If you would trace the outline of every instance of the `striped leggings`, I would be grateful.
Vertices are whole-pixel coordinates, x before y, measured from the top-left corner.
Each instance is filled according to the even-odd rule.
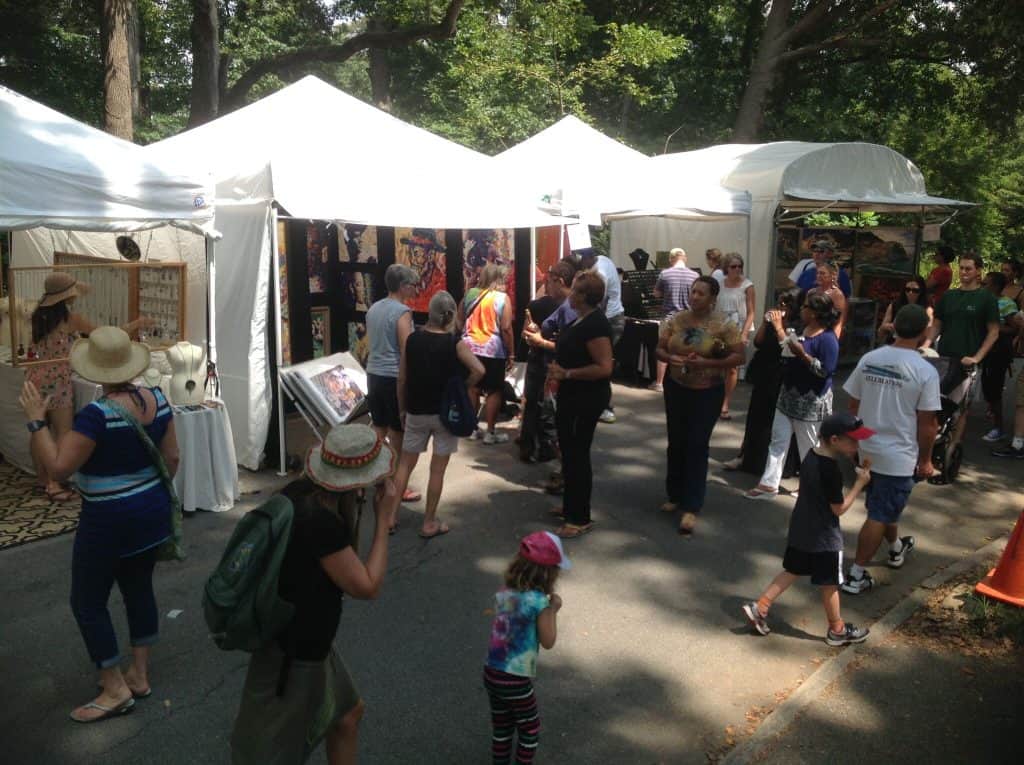
[[[516,763],[532,763],[538,744],[540,721],[533,685],[530,678],[510,674],[485,666],[483,677],[484,684],[489,696],[492,720],[492,756],[494,765],[506,765],[511,762],[512,747],[516,730],[518,730],[518,742],[516,746]]]

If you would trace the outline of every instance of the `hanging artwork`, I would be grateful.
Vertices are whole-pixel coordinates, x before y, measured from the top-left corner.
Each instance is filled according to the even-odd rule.
[[[291,364],[290,325],[290,317],[288,297],[288,282],[286,236],[286,223],[279,220],[277,224],[277,251],[280,299],[280,324],[281,328],[279,341],[281,345],[283,365],[287,366]]]
[[[345,224],[338,230],[342,240],[339,244],[339,257],[341,262],[358,263],[378,263],[377,240],[377,230],[375,226],[367,226],[355,224]]]
[[[348,351],[365,367],[369,353],[369,340],[367,335],[365,323],[361,322],[348,322]]]
[[[496,263],[506,268],[506,291],[514,314],[515,308],[514,229],[465,229],[463,233],[463,265],[466,291],[477,285],[480,272],[487,263]]]
[[[306,228],[306,240],[307,270],[309,282],[309,290],[310,294],[322,293],[326,291],[326,274],[329,255],[326,226],[310,224]]]
[[[407,265],[416,270],[420,278],[417,295],[407,303],[413,311],[427,312],[430,299],[435,293],[447,289],[445,234],[445,229],[395,228],[396,252],[395,257],[396,263]]]
[[[561,249],[559,245],[559,238],[564,228],[558,225],[536,228],[536,266],[535,281],[538,292],[546,279],[549,269],[559,261],[560,255],[569,253],[568,244],[564,240]]]
[[[347,272],[342,274],[342,293],[341,297],[343,306],[350,311],[363,312],[367,311],[374,301],[373,288],[373,274],[364,272]]]
[[[916,250],[916,232],[914,228],[878,227],[857,231],[856,268],[859,275],[908,275],[914,273]]]
[[[330,329],[330,307],[316,307],[311,309],[311,318],[313,358],[320,358],[331,354]]]

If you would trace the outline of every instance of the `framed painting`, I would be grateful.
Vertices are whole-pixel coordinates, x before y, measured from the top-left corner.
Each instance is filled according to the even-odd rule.
[[[343,306],[349,311],[362,312],[367,311],[374,301],[373,286],[373,274],[365,272],[347,272],[342,274],[342,291],[341,298]]]
[[[355,263],[374,264],[378,263],[377,234],[377,227],[354,224],[345,224],[339,228],[339,235],[341,239],[339,246],[339,257],[341,262]]]
[[[369,340],[367,334],[365,323],[361,321],[350,321],[348,324],[348,350],[359,363],[365,367],[369,353]]]
[[[287,254],[286,237],[286,222],[279,220],[277,224],[277,262],[280,296],[280,322],[281,328],[279,341],[281,345],[283,365],[287,366],[291,364],[290,323],[290,309],[289,304]]]
[[[331,354],[330,329],[330,307],[313,307],[311,311],[311,319],[313,354],[313,358],[320,358]]]
[[[515,253],[514,240],[514,229],[464,229],[463,234],[463,266],[465,287],[467,291],[477,285],[481,270],[490,262],[506,267],[506,290],[514,316],[515,277],[514,258]]]
[[[858,230],[855,267],[859,275],[904,276],[915,273],[917,249],[917,233],[915,228],[883,227]]]
[[[447,288],[445,229],[395,228],[395,262],[412,267],[419,275],[419,282],[417,294],[408,304],[413,311],[427,313],[430,299],[434,294]]]

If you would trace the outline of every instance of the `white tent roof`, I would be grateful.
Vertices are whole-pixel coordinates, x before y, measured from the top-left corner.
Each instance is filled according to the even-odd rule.
[[[599,225],[603,214],[606,219],[618,217],[611,214],[631,211],[632,215],[660,215],[689,218],[745,215],[749,213],[749,194],[723,189],[717,181],[690,183],[689,179],[663,176],[645,155],[607,136],[570,115],[494,158],[521,184],[531,189],[536,197],[545,200],[553,209],[580,216],[586,222]]]
[[[219,204],[276,200],[292,217],[331,220],[377,225],[446,228],[530,227],[561,222],[540,210],[527,196],[506,188],[493,159],[406,123],[339,90],[311,75],[261,100],[207,124],[147,147],[157,156],[195,158],[215,171]]]
[[[198,231],[207,230],[212,223],[214,200],[212,181],[203,173],[188,175],[179,169],[183,162],[161,163],[140,147],[107,134],[72,119],[0,85],[0,229],[22,229],[40,226],[51,228],[99,231],[130,231],[170,224]]]
[[[892,211],[963,207],[971,203],[927,195],[922,174],[911,161],[888,147],[866,143],[829,143],[778,142],[766,144],[726,144],[699,150],[655,157],[652,161],[664,173],[681,177],[696,177],[719,182],[728,187],[749,190],[754,201],[778,200],[791,209],[812,209],[826,206],[830,209],[876,209],[882,205]]]

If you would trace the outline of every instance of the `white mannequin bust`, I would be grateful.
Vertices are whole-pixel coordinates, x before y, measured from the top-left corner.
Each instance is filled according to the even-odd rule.
[[[171,403],[177,405],[201,404],[205,398],[206,367],[204,350],[183,340],[167,349],[166,354],[172,373],[168,392]]]

